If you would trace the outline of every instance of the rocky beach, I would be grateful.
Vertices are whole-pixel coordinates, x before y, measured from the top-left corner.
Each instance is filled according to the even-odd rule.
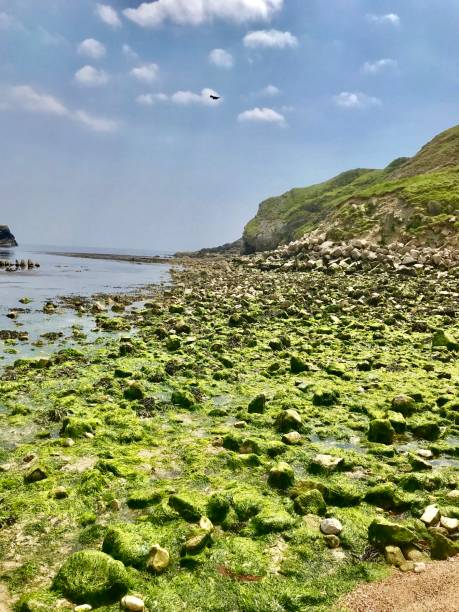
[[[173,283],[136,297],[128,295],[66,302],[68,307],[92,314],[100,334],[96,343],[78,339],[72,348],[61,348],[48,357],[19,359],[1,373],[0,571],[11,608],[22,611],[73,609],[127,610],[239,610],[260,612],[346,609],[342,597],[360,583],[384,578],[397,568],[408,575],[429,572],[430,566],[459,552],[459,428],[457,419],[459,378],[458,267],[399,261],[409,272],[351,255],[352,266],[315,266],[303,271],[279,254],[258,256],[182,258],[172,270]],[[265,265],[268,258],[283,260],[283,266]],[[293,245],[281,253],[300,251]]]

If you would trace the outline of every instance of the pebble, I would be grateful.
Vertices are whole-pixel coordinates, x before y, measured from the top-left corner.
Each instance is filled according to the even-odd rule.
[[[421,517],[421,521],[427,525],[431,525],[438,522],[440,518],[440,513],[437,507],[433,505],[430,505],[425,508],[423,515]]]
[[[427,567],[426,563],[422,562],[417,562],[415,563],[414,564],[414,572],[417,573],[421,573],[426,571]]]
[[[92,610],[93,610],[92,606],[88,604],[81,604],[83,605],[79,605],[74,608],[74,612],[88,612]]]
[[[165,549],[156,544],[152,546],[150,550],[149,557],[147,561],[147,569],[156,573],[159,573],[165,570],[168,566],[170,562],[170,557],[169,552]]]
[[[121,601],[121,607],[126,610],[133,612],[144,612],[145,608],[145,605],[143,600],[135,596],[129,595],[123,597]]]
[[[321,521],[320,526],[320,531],[326,535],[339,535],[343,529],[341,522],[337,519],[333,518],[326,518]]]
[[[440,522],[441,526],[451,532],[456,531],[459,527],[459,520],[455,518],[445,517],[441,517]]]

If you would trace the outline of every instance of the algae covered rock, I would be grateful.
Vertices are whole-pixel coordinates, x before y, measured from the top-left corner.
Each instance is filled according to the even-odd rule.
[[[281,432],[286,433],[293,431],[301,431],[302,427],[302,419],[300,414],[296,410],[292,409],[288,409],[280,412],[277,416],[275,422],[276,429]]]
[[[253,399],[252,399],[248,406],[248,413],[263,413],[266,405],[267,399],[265,394],[260,394]]]
[[[459,554],[459,545],[453,542],[446,537],[440,528],[429,528],[429,536],[431,540],[431,553],[432,559],[439,560],[445,560],[458,554]]]
[[[280,462],[271,468],[269,472],[268,479],[268,483],[272,486],[276,488],[285,489],[293,485],[294,479],[294,471],[288,463],[284,462]]]
[[[370,543],[379,548],[384,548],[385,546],[392,545],[404,546],[412,544],[417,540],[417,536],[415,532],[407,527],[399,523],[393,522],[382,517],[373,520],[368,529],[368,535]]]
[[[163,548],[157,544],[156,544],[151,547],[147,561],[146,566],[148,570],[154,573],[161,573],[166,570],[170,563],[170,555],[167,549]]]
[[[392,444],[394,439],[395,431],[389,419],[375,419],[370,421],[368,433],[368,440],[372,442],[390,445]]]
[[[313,396],[313,404],[316,406],[330,406],[334,405],[338,402],[340,395],[339,391],[337,389],[329,388],[321,388],[316,390]]]
[[[432,338],[432,348],[445,347],[450,350],[454,351],[459,350],[459,342],[454,338],[450,332],[440,329],[435,332]]]
[[[180,494],[174,494],[169,497],[169,505],[184,519],[189,522],[198,522],[203,513],[202,507],[199,502],[194,496],[184,493]]]
[[[172,393],[171,401],[174,405],[189,409],[195,404],[195,399],[192,393],[186,390],[181,391],[177,390]]]
[[[415,399],[408,395],[400,394],[393,398],[392,405],[393,411],[400,413],[404,416],[409,416],[413,414],[416,410],[416,403]]]
[[[117,526],[109,528],[105,536],[102,547],[103,552],[107,553],[117,560],[122,561],[124,565],[131,565],[135,567],[142,567],[148,554],[149,544],[138,530],[135,525],[126,524],[122,526]]]
[[[230,509],[230,504],[229,500],[227,496],[221,493],[213,493],[209,498],[207,502],[207,515],[213,523],[219,524],[224,521]]]
[[[64,563],[55,578],[53,584],[53,588],[75,603],[87,603],[94,606],[107,605],[116,602],[129,590],[130,582],[125,566],[119,561],[115,560],[105,553],[93,550],[85,550],[74,553]]]
[[[301,515],[311,514],[322,515],[326,513],[326,505],[322,493],[316,489],[312,489],[312,490],[301,493],[294,499],[294,507],[296,512]]]

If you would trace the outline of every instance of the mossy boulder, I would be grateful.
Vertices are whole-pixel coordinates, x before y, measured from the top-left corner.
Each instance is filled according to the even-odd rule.
[[[400,413],[404,416],[409,416],[413,414],[416,410],[416,402],[414,398],[408,395],[404,394],[400,394],[393,398],[392,403],[392,407],[393,411]]]
[[[431,441],[437,440],[441,434],[441,430],[439,424],[437,420],[426,417],[422,417],[415,420],[412,420],[409,424],[409,428],[412,432],[415,437],[420,438]]]
[[[391,445],[393,442],[395,434],[395,431],[389,419],[375,419],[369,422],[368,439],[369,441],[382,444]]]
[[[439,560],[445,560],[458,554],[459,554],[459,544],[451,541],[443,532],[440,528],[431,528],[429,531],[429,536],[431,547],[431,553],[432,559]]]
[[[337,389],[329,388],[319,388],[314,392],[313,399],[313,404],[316,406],[330,406],[334,405],[338,402],[340,395],[339,391]]]
[[[394,483],[382,483],[371,488],[366,492],[365,497],[366,502],[381,508],[388,510],[400,510],[406,508],[408,505],[402,492],[398,489]]]
[[[391,410],[387,412],[387,418],[392,426],[396,433],[399,434],[403,433],[406,429],[407,424],[404,415],[398,412]]]
[[[102,547],[103,552],[107,553],[115,559],[122,561],[124,565],[129,565],[140,568],[144,566],[152,542],[147,540],[135,525],[125,524],[126,525],[114,526],[109,528],[105,536]]]
[[[309,368],[308,364],[299,357],[296,355],[292,355],[290,358],[290,369],[293,374],[299,374],[301,373],[309,370]]]
[[[291,515],[287,511],[282,508],[277,509],[277,508],[266,507],[252,519],[252,524],[258,533],[270,533],[286,531],[294,526],[295,521]]]
[[[207,502],[206,509],[206,514],[213,523],[218,524],[224,521],[229,511],[230,507],[230,502],[228,498],[229,497],[222,493],[213,493],[209,498]]]
[[[382,549],[386,546],[390,545],[405,546],[412,544],[418,539],[416,533],[411,529],[399,523],[394,522],[382,517],[373,520],[368,529],[368,536],[370,543],[378,548]]]
[[[277,416],[275,422],[276,429],[282,433],[286,433],[292,431],[301,431],[303,426],[302,419],[301,415],[297,411],[293,409],[288,409],[280,412]]]
[[[327,508],[322,493],[316,489],[312,489],[312,490],[300,493],[294,500],[294,507],[296,512],[300,515],[313,514],[321,516],[325,514]]]
[[[135,381],[131,381],[128,385],[124,391],[124,398],[130,401],[140,400],[144,398],[145,394],[143,387],[140,382]]]
[[[129,577],[124,565],[103,552],[92,550],[84,550],[72,554],[64,563],[53,581],[53,588],[74,603],[81,604],[85,603],[94,606],[108,605],[116,602],[127,593],[130,585]]]
[[[204,515],[203,508],[201,504],[201,500],[198,500],[195,496],[185,493],[174,494],[169,497],[169,505],[184,519],[189,522],[199,522],[200,517]]]
[[[171,401],[174,405],[179,406],[183,408],[189,409],[194,406],[196,400],[195,399],[192,393],[186,390],[177,390],[172,393]]]
[[[255,398],[251,400],[248,406],[248,413],[263,413],[266,405],[267,399],[265,394],[260,394],[255,397]]]
[[[294,472],[292,468],[288,463],[284,462],[280,462],[271,468],[269,472],[268,479],[268,483],[272,486],[276,488],[285,489],[293,485],[294,481]]]
[[[454,338],[450,332],[440,329],[433,334],[432,340],[432,348],[444,347],[450,350],[455,351],[459,350],[459,342]]]

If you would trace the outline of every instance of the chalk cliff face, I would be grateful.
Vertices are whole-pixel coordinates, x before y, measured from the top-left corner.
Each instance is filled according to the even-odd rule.
[[[271,250],[307,235],[319,235],[335,241],[357,238],[364,238],[376,243],[384,244],[399,240],[426,245],[448,244],[457,248],[459,244],[459,125],[440,134],[427,144],[413,158],[398,158],[383,170],[357,169],[346,172],[324,183],[304,188],[294,189],[280,196],[271,198],[261,203],[257,214],[245,227],[242,250],[246,253]]]
[[[10,231],[9,227],[5,225],[0,225],[0,247],[10,247],[19,246],[14,236]]]

